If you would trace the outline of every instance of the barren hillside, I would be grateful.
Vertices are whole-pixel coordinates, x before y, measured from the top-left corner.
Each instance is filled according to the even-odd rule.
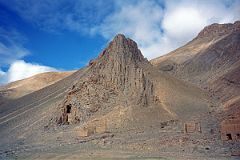
[[[218,100],[210,96],[208,92],[180,79],[176,78],[174,74],[170,74],[154,66],[144,57],[138,48],[137,43],[121,34],[113,39],[97,58],[89,62],[89,65],[54,83],[27,95],[0,105],[0,133],[1,137],[0,144],[0,158],[5,159],[78,159],[121,158],[127,158],[131,159],[163,156],[181,159],[188,159],[194,157],[194,159],[204,159],[211,156],[221,159],[229,158],[230,151],[236,151],[238,146],[229,147],[221,141],[219,136],[220,122],[217,115],[222,112],[222,107]]]
[[[211,92],[213,96],[221,100],[223,104],[227,107],[236,106],[240,103],[239,100],[239,96],[240,90],[238,82],[240,77],[238,73],[240,64],[240,22],[238,20],[233,24],[213,24],[204,28],[195,39],[190,42],[184,46],[164,56],[151,60],[151,63],[158,69],[168,73],[179,78],[189,82]]]
[[[73,71],[71,72],[50,72],[38,74],[29,78],[24,79],[9,83],[9,84],[0,87],[0,95],[2,98],[15,99],[16,99],[28,94],[43,88],[56,82],[72,74],[73,72]]]

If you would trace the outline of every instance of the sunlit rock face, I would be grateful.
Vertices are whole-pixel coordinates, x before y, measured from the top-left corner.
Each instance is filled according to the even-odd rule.
[[[151,66],[147,59],[144,58],[136,43],[132,40],[127,38],[123,35],[119,34],[111,41],[106,49],[101,53],[97,59],[90,61],[86,78],[82,81],[78,82],[70,89],[61,106],[61,114],[58,120],[58,124],[67,124],[83,122],[89,118],[93,113],[97,112],[106,111],[115,106],[119,105],[127,107],[133,105],[137,105],[141,107],[145,107],[157,101],[154,95],[154,90],[153,83],[148,78],[148,73],[143,69]]]

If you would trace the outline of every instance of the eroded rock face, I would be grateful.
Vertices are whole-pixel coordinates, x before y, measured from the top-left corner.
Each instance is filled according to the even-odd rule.
[[[97,112],[105,112],[117,105],[126,106],[126,107],[134,105],[143,106],[141,107],[147,106],[156,101],[156,97],[154,95],[154,90],[153,83],[147,78],[148,72],[142,69],[152,65],[143,56],[138,48],[136,43],[132,40],[127,38],[123,35],[117,35],[109,45],[99,56],[96,60],[92,60],[89,64],[89,71],[84,80],[78,82],[71,88],[62,105],[62,113],[58,120],[58,124],[67,124],[83,122]],[[68,107],[71,106],[71,111],[69,112]]]

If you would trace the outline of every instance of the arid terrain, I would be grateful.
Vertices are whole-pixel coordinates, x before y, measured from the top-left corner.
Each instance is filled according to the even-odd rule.
[[[13,82],[3,86],[1,86],[0,90],[0,94],[1,98],[10,99],[16,99],[31,93],[35,91],[39,90],[49,85],[53,84],[58,81],[72,74],[74,72],[72,71],[68,72],[50,72],[38,74],[29,78]]]
[[[52,73],[44,73],[22,80],[8,84],[0,88],[0,159],[49,159],[53,160],[68,159],[165,159],[200,160],[204,159],[219,160],[240,159],[240,119],[240,21],[230,24],[213,24],[204,28],[194,39],[185,45],[161,57],[148,61],[138,48],[137,43],[121,34],[116,35],[96,59],[90,61],[88,65],[74,72]],[[229,123],[234,126],[229,127]]]

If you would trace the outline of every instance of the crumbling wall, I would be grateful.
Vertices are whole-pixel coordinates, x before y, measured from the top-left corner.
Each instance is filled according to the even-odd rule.
[[[104,118],[104,120],[97,121],[95,122],[96,128],[96,133],[103,133],[107,132],[107,122]]]
[[[201,133],[201,126],[200,122],[191,121],[189,122],[184,123],[184,133],[197,133],[195,132]]]
[[[80,120],[79,116],[78,115],[78,108],[70,103],[69,103],[66,101],[65,100],[63,107],[61,109],[62,114],[58,117],[57,118],[57,123],[60,124],[74,124],[79,122]]]
[[[240,141],[240,118],[236,117],[232,117],[232,118],[224,120],[221,122],[221,126],[220,130],[221,134],[221,139],[224,141]]]
[[[79,136],[82,137],[86,137],[96,134],[101,134],[107,132],[107,121],[104,119],[97,119],[93,120],[89,122],[81,127],[77,127],[76,130]]]
[[[85,127],[77,128],[76,130],[79,136],[82,137],[87,137],[92,135],[95,134],[96,130],[96,127],[94,126],[83,126]]]

